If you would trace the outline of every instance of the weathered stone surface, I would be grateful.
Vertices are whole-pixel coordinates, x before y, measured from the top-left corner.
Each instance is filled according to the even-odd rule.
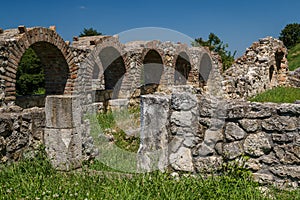
[[[214,147],[216,143],[222,141],[223,139],[223,135],[221,130],[216,131],[210,130],[208,130],[205,132],[204,143],[207,145],[211,147]]]
[[[296,140],[297,136],[300,136],[298,135],[300,134],[291,132],[289,133],[283,133],[279,134],[275,133],[272,134],[272,140],[277,143],[288,143],[292,142]]]
[[[279,160],[281,163],[286,164],[300,164],[300,146],[298,145],[294,145],[290,144],[288,145],[284,145],[276,146],[274,147],[274,151],[276,156]]]
[[[254,96],[268,89],[275,87],[279,85],[287,85],[287,69],[288,63],[286,57],[288,52],[284,45],[282,41],[271,37],[261,39],[259,42],[254,42],[251,47],[247,48],[247,49],[244,55],[236,60],[232,67],[224,72],[224,89],[227,93],[227,97],[234,99],[239,99],[241,98],[246,99],[250,97]],[[260,42],[262,41],[268,41],[266,42]]]
[[[75,111],[75,106],[77,105],[74,105],[75,99],[77,97],[71,96],[66,96],[60,95],[62,96],[47,96],[46,101],[46,107],[45,113],[46,111],[46,116],[51,116],[51,118],[47,118],[46,121],[46,126],[50,128],[58,128],[63,129],[72,128],[76,127],[73,121],[73,116],[76,112]],[[80,113],[77,114],[80,115]]]
[[[258,171],[262,169],[262,165],[259,161],[259,160],[251,158],[250,159],[246,161],[245,166],[246,168],[251,170],[254,171]]]
[[[254,180],[255,180],[261,184],[273,184],[275,179],[274,180],[274,176],[271,174],[269,173],[271,172],[256,172],[258,173],[253,173],[253,176]]]
[[[268,165],[279,164],[279,161],[275,154],[272,152],[271,153],[267,155],[263,155],[262,158],[261,156],[259,160],[263,163]]]
[[[244,119],[240,120],[239,119],[239,123],[245,131],[250,132],[256,132],[259,128],[258,120]]]
[[[207,145],[204,143],[202,143],[198,148],[196,153],[195,154],[195,155],[203,157],[207,156],[211,156],[213,155],[215,151],[214,151],[213,147],[211,147]]]
[[[254,134],[250,134],[245,140],[244,145],[244,149],[247,154],[251,156],[258,157],[263,155],[266,154],[271,151],[273,143],[272,145],[272,143],[268,137],[268,135],[262,132],[261,132]]]
[[[270,170],[272,173],[280,177],[285,178],[290,178],[290,177],[294,179],[300,180],[300,166],[275,166],[277,167],[272,167]]]
[[[68,170],[80,167],[81,166],[82,152],[82,146],[78,144],[82,144],[81,140],[81,136],[77,133],[75,129],[52,129],[46,128],[44,137],[46,149],[48,155],[52,164],[56,169],[63,170]]]
[[[1,114],[0,119],[0,136],[6,137],[10,135],[12,133],[13,129],[13,122],[10,116],[9,115]]]
[[[223,149],[223,153],[226,158],[230,159],[234,159],[242,155],[243,153],[243,145],[240,141],[236,141],[236,142],[229,143],[224,145]]]
[[[2,151],[6,149],[6,143],[5,139],[1,136],[0,137],[0,157],[2,157],[1,154]]]
[[[178,111],[174,111],[171,116],[171,123],[173,123],[178,126],[183,127],[190,127],[192,123],[193,115],[190,111],[184,111],[180,112]]]
[[[140,154],[139,164],[140,170],[145,171],[149,171],[159,169],[163,171],[168,164],[168,131],[169,123],[168,119],[169,115],[169,96],[162,96],[146,95],[141,97],[142,104],[141,113],[142,111],[141,128],[140,141],[139,156]],[[160,162],[156,163],[158,159]]]
[[[20,149],[24,147],[28,144],[29,140],[29,135],[25,133],[14,131],[13,132],[6,140],[6,150],[8,153],[12,153],[15,152]]]
[[[197,106],[197,99],[196,95],[191,94],[191,93],[184,92],[182,93],[174,93],[172,94],[172,98],[171,107],[175,110],[181,110],[186,111],[191,109]]]
[[[177,170],[183,171],[187,171],[191,172],[194,171],[193,163],[192,158],[191,150],[187,148],[183,147],[181,147],[177,152],[170,155],[170,163],[173,168]]]
[[[170,152],[174,153],[178,151],[178,150],[181,146],[184,140],[184,138],[177,136],[175,136],[171,141],[169,144],[170,150]]]
[[[225,136],[228,141],[233,141],[240,140],[244,139],[247,134],[246,132],[235,123],[230,122],[228,123],[227,123],[225,131]]]
[[[282,130],[289,131],[293,131],[297,130],[298,126],[297,125],[297,118],[290,117],[286,116],[280,116],[274,118],[274,117],[267,119],[263,120],[262,122],[262,126],[265,130],[272,131],[270,130],[284,131]]]
[[[222,157],[216,156],[211,156],[209,157],[198,157],[194,158],[194,165],[197,172],[203,173],[208,172],[208,173],[217,171],[221,168],[223,161]]]

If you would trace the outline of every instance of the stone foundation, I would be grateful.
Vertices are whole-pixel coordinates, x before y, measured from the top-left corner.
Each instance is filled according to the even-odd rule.
[[[254,178],[261,183],[275,183],[279,186],[287,185],[298,186],[300,183],[300,109],[300,105],[295,104],[253,103],[241,101],[225,101],[203,95],[197,95],[187,92],[176,92],[169,96],[163,96],[147,95],[142,97],[142,121],[141,146],[139,154],[142,156],[140,165],[141,169],[146,170],[160,169],[169,166],[176,171],[203,173],[217,173],[221,168],[222,164],[241,159],[245,161],[244,166],[253,172]]]

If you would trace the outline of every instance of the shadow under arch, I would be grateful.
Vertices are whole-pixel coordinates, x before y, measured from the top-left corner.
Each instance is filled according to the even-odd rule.
[[[174,84],[177,85],[184,85],[187,83],[191,69],[191,65],[189,57],[185,52],[180,52],[176,60],[175,69],[174,80]]]
[[[207,82],[209,78],[210,73],[212,69],[212,62],[210,56],[206,53],[202,56],[199,68],[199,86],[202,87],[203,87],[207,85]]]
[[[141,75],[141,93],[142,95],[147,94],[152,94],[156,92],[160,83],[161,78],[163,71],[163,62],[162,58],[159,53],[156,50],[150,49],[145,56],[143,61],[143,65]]]
[[[104,90],[109,93],[110,93],[110,98],[108,99],[115,99],[119,97],[119,94],[124,76],[126,72],[126,69],[123,57],[117,49],[113,47],[106,47],[100,51],[99,56],[103,69],[104,86]],[[99,73],[101,70],[100,71],[97,65],[94,67],[93,78],[99,77]]]

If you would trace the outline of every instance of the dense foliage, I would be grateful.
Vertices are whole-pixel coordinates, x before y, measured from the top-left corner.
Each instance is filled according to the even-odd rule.
[[[289,70],[292,71],[300,67],[300,43],[299,43],[290,49],[287,57],[289,65]]]
[[[198,38],[193,42],[192,43],[193,46],[204,46],[209,48],[210,50],[215,52],[218,53],[222,60],[223,68],[223,70],[225,70],[232,66],[233,63],[235,59],[234,58],[236,51],[232,54],[230,50],[229,52],[227,49],[228,47],[228,44],[224,44],[218,36],[213,33],[210,33],[208,37],[208,40],[204,40],[203,38]]]
[[[102,33],[97,31],[96,29],[90,28],[84,28],[83,32],[80,33],[79,37],[89,36],[93,36],[102,35]]]
[[[292,23],[285,26],[285,28],[281,31],[279,39],[283,41],[284,45],[289,49],[293,47],[298,43],[300,43],[300,24],[296,23]]]
[[[40,60],[32,48],[30,48],[26,50],[26,51],[23,55],[23,56],[19,64],[17,72],[16,85],[16,89],[17,95],[25,95],[40,94],[44,94],[45,92],[45,84],[44,69]]]

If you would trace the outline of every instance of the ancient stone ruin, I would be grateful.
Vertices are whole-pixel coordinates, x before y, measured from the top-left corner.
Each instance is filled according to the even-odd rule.
[[[62,39],[55,31],[55,27],[45,28],[40,27],[28,28],[20,26],[16,29],[0,31],[0,155],[1,163],[12,162],[31,155],[43,143],[54,167],[64,170],[80,167],[83,160],[95,157],[98,153],[93,144],[93,138],[90,134],[91,122],[84,117],[87,113],[94,113],[140,105],[141,99],[141,128],[140,132],[141,144],[137,157],[138,161],[137,171],[150,171],[154,169],[166,170],[167,167],[175,171],[206,173],[217,171],[222,164],[247,157],[245,167],[251,170],[257,180],[266,183],[289,184],[296,187],[300,182],[300,159],[299,154],[300,142],[300,104],[273,104],[249,103],[244,100],[270,88],[282,85],[291,85],[299,88],[299,71],[289,73],[286,59],[287,51],[282,42],[269,36],[256,42],[226,71],[222,73],[222,64],[214,52],[209,52],[205,47],[192,47],[179,43],[155,41],[135,41],[124,44],[120,43],[117,36],[74,37],[72,44]],[[21,97],[16,95],[16,74],[19,63],[24,53],[30,47],[35,51],[44,66],[45,75],[46,95],[34,97]]]

